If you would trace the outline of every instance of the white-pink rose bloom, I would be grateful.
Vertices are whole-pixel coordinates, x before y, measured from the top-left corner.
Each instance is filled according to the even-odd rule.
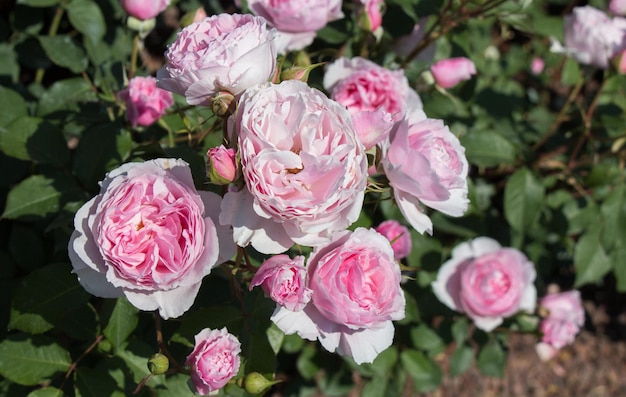
[[[226,328],[218,330],[214,330],[206,328],[194,336],[195,342],[194,349],[186,359],[185,365],[189,367],[191,382],[199,395],[208,395],[224,387],[238,372],[240,365],[240,360],[239,355],[241,351],[240,343],[236,337],[228,332]]]
[[[564,24],[565,28],[564,36],[565,48],[554,40],[550,51],[566,53],[582,64],[591,65],[605,69],[609,66],[609,62],[614,55],[625,47],[626,21],[622,18],[610,18],[605,12],[590,6],[574,7],[572,14],[565,16]]]
[[[153,18],[166,9],[172,0],[121,0],[120,3],[125,11],[130,15],[136,18],[144,20]]]
[[[235,123],[245,187],[237,192],[228,192],[224,198],[219,222],[233,226],[235,241],[241,247],[251,244],[259,251],[265,253],[282,253],[295,243],[314,246],[328,242],[333,232],[345,229],[358,219],[362,206],[366,182],[367,162],[363,147],[357,137],[348,111],[319,91],[300,81],[288,80],[278,85],[268,84],[246,91],[241,98]]]
[[[626,1],[624,0],[611,0],[608,7],[612,14],[623,16],[626,15]]]
[[[546,310],[548,315],[541,322],[540,329],[543,334],[541,341],[536,347],[536,351],[542,360],[548,360],[554,356],[558,351],[566,345],[574,342],[575,337],[579,332],[584,323],[585,316],[579,291],[575,290],[566,292],[549,294],[542,298],[540,302],[541,309]]]
[[[476,74],[476,69],[474,63],[469,58],[461,57],[457,57],[455,58],[444,59],[437,62],[431,66],[431,72],[436,83],[438,85],[443,88],[451,88],[463,81],[471,79],[472,75]]]
[[[492,330],[502,323],[504,318],[509,317],[523,310],[533,313],[536,303],[536,289],[534,285],[536,274],[534,266],[522,252],[512,248],[504,248],[495,240],[484,236],[458,245],[452,250],[452,258],[445,262],[439,270],[437,278],[432,284],[433,291],[439,300],[453,310],[464,313],[470,317],[477,327],[487,332]]]
[[[179,159],[158,159],[141,163],[127,163],[108,173],[102,182],[100,193],[81,207],[74,218],[75,230],[69,242],[69,256],[80,283],[91,294],[106,298],[124,296],[138,309],[149,311],[158,309],[164,319],[181,316],[193,303],[204,276],[210,273],[212,268],[230,258],[236,249],[232,241],[232,231],[216,223],[221,201],[217,194],[195,190],[189,165]]]
[[[282,54],[303,49],[313,42],[317,31],[325,27],[328,22],[343,18],[344,15],[341,10],[342,0],[318,0],[314,1],[306,0],[248,0],[247,4],[252,13],[265,18],[278,32],[276,43],[277,53]]]
[[[303,309],[310,299],[312,291],[307,286],[306,277],[306,269],[304,266],[304,256],[296,256],[293,260],[287,255],[275,255],[263,262],[250,283],[250,290],[254,287],[260,285],[265,293],[270,296],[273,301],[291,311],[298,311]]]
[[[390,145],[382,160],[383,168],[393,190],[395,200],[406,220],[420,233],[428,232],[432,235],[432,222],[422,209],[422,204],[451,216],[462,216],[468,208],[469,201],[467,197],[468,187],[467,181],[468,165],[464,149],[457,138],[441,120],[427,118],[421,110],[413,112],[395,125],[390,135]]]
[[[367,149],[387,139],[394,122],[400,120],[405,113],[422,108],[422,102],[418,95],[409,85],[403,70],[390,70],[364,58],[357,57],[350,59],[341,57],[329,65],[324,76],[323,85],[333,99],[348,109],[353,118],[359,137]]]
[[[341,355],[352,357],[357,364],[373,361],[379,353],[392,345],[395,330],[392,321],[404,318],[405,300],[400,284],[401,276],[399,267],[394,260],[393,251],[388,240],[373,229],[357,228],[354,232],[346,231],[337,233],[330,244],[315,248],[307,263],[309,288],[313,291],[311,301],[300,311],[291,311],[279,305],[270,319],[286,334],[297,333],[300,337],[312,340],[318,339],[324,348],[331,352],[337,351]]]
[[[209,105],[211,97],[224,90],[237,96],[250,87],[268,81],[275,71],[276,62],[275,29],[268,27],[265,19],[253,15],[227,14],[218,14],[187,26],[179,33],[175,42],[170,45],[166,53],[167,64],[157,72],[158,87],[186,96],[187,103],[194,105]]]

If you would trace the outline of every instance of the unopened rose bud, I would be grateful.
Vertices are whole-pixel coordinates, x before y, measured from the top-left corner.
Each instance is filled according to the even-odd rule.
[[[230,92],[219,92],[219,93],[211,99],[211,107],[214,113],[218,116],[228,116],[233,113],[234,97]]]
[[[306,83],[308,80],[310,72],[315,68],[324,64],[325,63],[319,63],[311,65],[304,67],[300,66],[296,66],[282,72],[280,77],[282,81],[287,80],[299,80]]]
[[[261,374],[257,372],[252,372],[244,377],[237,380],[237,385],[242,388],[248,393],[253,394],[261,394],[266,390],[273,385],[282,382],[278,380],[271,381],[267,379]]]
[[[383,2],[383,0],[362,0],[364,8],[360,15],[358,19],[359,25],[363,29],[367,31],[374,32],[381,26],[382,22],[381,5]]]
[[[211,182],[218,185],[226,185],[236,180],[238,176],[236,153],[234,149],[221,146],[209,149],[207,153],[207,174]]]
[[[168,358],[164,355],[160,353],[156,353],[149,359],[147,365],[149,370],[151,374],[155,375],[159,375],[164,374],[168,371],[169,367],[169,362]]]
[[[143,36],[147,35],[151,31],[153,30],[156,24],[156,18],[145,19],[141,19],[131,16],[129,16],[127,20],[127,27],[132,30],[138,32]]]

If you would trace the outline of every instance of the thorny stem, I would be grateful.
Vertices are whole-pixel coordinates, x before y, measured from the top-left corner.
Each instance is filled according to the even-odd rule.
[[[129,79],[134,77],[136,71],[140,40],[140,33],[136,32],[133,39],[133,43],[130,63],[128,75]]]
[[[174,369],[178,372],[182,371],[182,367],[171,354],[168,349],[163,337],[162,329],[161,324],[161,319],[159,313],[154,314],[155,319],[156,337],[159,348],[159,351],[167,357],[169,361],[174,367]]]
[[[65,375],[65,377],[59,389],[62,390],[66,382],[69,378],[72,373],[77,370],[77,366],[79,362],[99,344],[103,340],[104,336],[101,334],[96,337],[96,338],[92,344],[73,362],[68,370]]]

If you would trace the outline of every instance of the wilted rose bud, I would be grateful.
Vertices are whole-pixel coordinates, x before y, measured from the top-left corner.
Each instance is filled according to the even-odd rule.
[[[221,146],[209,149],[207,153],[207,173],[212,183],[220,185],[226,185],[236,180],[238,176],[236,153],[234,149]]]
[[[155,375],[159,375],[164,374],[168,371],[169,367],[169,362],[168,358],[164,355],[160,353],[156,353],[149,359],[147,365],[149,370],[151,374]]]
[[[233,109],[231,107],[234,102],[234,95],[228,92],[223,91],[219,93],[211,99],[211,107],[214,113],[218,116],[228,116],[233,113]]]
[[[253,394],[261,394],[273,385],[282,382],[279,380],[271,381],[267,379],[261,374],[257,372],[253,372],[242,378],[238,379],[237,385],[242,388],[248,393]]]

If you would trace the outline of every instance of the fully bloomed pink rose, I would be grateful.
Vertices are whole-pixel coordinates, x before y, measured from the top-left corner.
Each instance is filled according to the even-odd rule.
[[[565,16],[565,49],[557,43],[553,43],[552,51],[566,53],[582,64],[591,65],[604,69],[608,67],[609,63],[613,56],[625,47],[624,39],[626,32],[626,21],[621,18],[611,18],[602,11],[591,6],[575,7],[572,14]]]
[[[512,248],[504,248],[495,240],[484,236],[461,244],[454,248],[451,259],[443,264],[432,287],[435,294],[439,300],[451,309],[464,313],[470,317],[478,328],[488,332],[500,325],[505,317],[509,317],[522,310],[533,312],[536,304],[536,290],[533,284],[536,276],[534,266],[522,252]]]
[[[318,30],[322,29],[328,22],[339,19],[344,16],[341,10],[342,0],[319,0],[315,1],[305,0],[248,0],[247,4],[252,13],[265,18],[278,32],[276,47],[279,54],[302,49],[312,43]]]
[[[286,255],[275,255],[263,263],[253,278],[250,285],[250,290],[254,287],[260,285],[265,293],[271,297],[277,304],[291,311],[300,311],[310,300],[312,291],[306,285],[306,270],[304,266],[304,256],[298,256],[293,259]]]
[[[220,330],[213,330],[208,328],[203,330],[195,336],[195,345],[193,350],[186,359],[185,365],[189,367],[192,382],[198,394],[203,395],[207,395],[224,387],[238,372],[240,365],[240,360],[239,355],[241,351],[240,343],[235,336],[229,333],[225,327]]]
[[[330,244],[316,248],[311,255],[307,264],[309,280],[308,286],[313,291],[311,301],[300,311],[290,311],[279,306],[270,319],[286,334],[296,333],[302,337],[311,340],[318,339],[324,348],[332,352],[336,350],[339,354],[352,357],[357,364],[373,361],[379,353],[389,347],[393,341],[394,329],[392,321],[404,318],[405,299],[400,284],[401,277],[400,270],[393,257],[393,251],[388,240],[373,229],[358,228],[353,232],[346,231],[336,234]]]
[[[193,303],[203,278],[216,265],[230,258],[234,253],[234,244],[227,228],[215,225],[221,198],[212,192],[196,192],[189,167],[184,161],[173,159],[158,159],[141,163],[127,163],[108,173],[102,182],[100,193],[79,209],[74,220],[75,230],[69,243],[69,256],[80,283],[91,294],[107,298],[125,296],[137,308],[148,311],[157,309],[164,319],[181,316]]]
[[[431,72],[435,80],[436,84],[443,88],[450,88],[455,86],[461,82],[470,79],[472,75],[476,74],[476,69],[474,64],[470,59],[463,57],[444,59],[437,62],[431,66]]]
[[[319,91],[298,80],[287,80],[278,85],[269,83],[246,91],[241,98],[235,123],[245,187],[238,192],[226,193],[219,222],[234,226],[235,240],[241,247],[251,243],[258,251],[265,253],[280,253],[285,251],[295,242],[302,245],[315,246],[328,242],[332,233],[346,228],[358,218],[362,206],[366,182],[367,162],[363,147],[358,140],[348,111]]]
[[[382,162],[385,173],[392,186],[395,200],[406,220],[420,233],[427,232],[432,234],[432,223],[421,207],[420,203],[451,216],[462,216],[467,209],[469,201],[467,197],[468,187],[467,181],[468,165],[464,149],[456,137],[441,120],[426,118],[423,112],[415,111],[405,119],[397,123],[391,133],[389,149],[384,155]]]
[[[169,92],[156,87],[156,79],[152,77],[134,77],[129,82],[128,86],[123,90],[118,93],[118,98],[126,102],[126,113],[129,120],[133,126],[141,125],[142,126],[149,126],[161,117],[167,108],[173,104],[172,94]]]
[[[167,64],[157,72],[158,87],[186,96],[188,104],[197,105],[209,105],[212,97],[221,91],[225,91],[238,95],[248,88],[269,80],[275,70],[276,54],[274,43],[275,29],[270,29],[263,18],[251,15],[229,14],[218,14],[187,26],[179,33],[175,42],[170,45],[166,53]]]
[[[144,20],[153,18],[166,9],[172,0],[121,0],[120,2],[124,10],[130,15],[136,18]]]
[[[387,238],[391,242],[394,253],[395,260],[400,260],[409,255],[412,247],[412,242],[410,233],[407,227],[395,220],[387,220],[378,225],[375,230]]]
[[[402,70],[392,71],[361,57],[349,58],[340,58],[329,65],[325,74],[323,83],[325,88],[333,99],[348,109],[354,120],[358,135],[367,149],[386,139],[395,121],[401,120],[405,113],[422,108],[421,100],[414,90],[409,86],[408,81]]]
[[[584,324],[584,311],[579,291],[575,290],[566,292],[549,294],[542,298],[540,302],[540,307],[548,312],[547,316],[541,322],[540,329],[543,334],[541,341],[536,347],[537,352],[542,360],[548,360],[554,356],[558,351],[566,345],[572,343]]]

